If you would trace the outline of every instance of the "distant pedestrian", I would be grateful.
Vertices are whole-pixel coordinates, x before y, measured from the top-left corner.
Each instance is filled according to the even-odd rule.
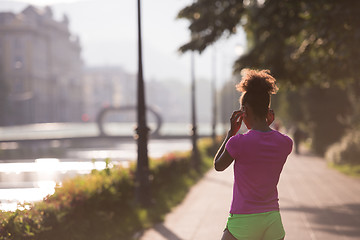
[[[298,127],[296,127],[294,132],[293,134],[294,144],[295,152],[296,154],[300,154],[299,147],[299,146],[301,142],[304,138],[304,132]]]
[[[221,240],[245,239],[250,240],[279,240],[284,239],[285,234],[279,210],[278,195],[277,186],[281,172],[288,156],[291,152],[293,143],[289,137],[268,127],[274,120],[275,116],[273,111],[269,109],[271,101],[271,95],[277,92],[276,80],[270,74],[268,70],[257,71],[247,69],[244,74],[242,80],[237,86],[237,90],[243,93],[240,99],[241,108],[237,111],[234,111],[230,119],[231,127],[222,145],[219,149],[214,159],[214,166],[217,171],[224,171],[235,159],[234,166],[234,175],[233,198],[227,223]],[[243,120],[249,131],[244,134],[236,134],[241,126]]]

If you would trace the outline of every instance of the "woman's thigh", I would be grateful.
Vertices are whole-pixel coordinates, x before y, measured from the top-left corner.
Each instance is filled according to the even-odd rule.
[[[269,226],[266,230],[262,238],[262,240],[280,240],[284,239],[285,233],[282,222],[280,214],[276,212],[269,215]]]
[[[221,240],[237,240],[229,231],[228,229],[225,229],[222,237]]]

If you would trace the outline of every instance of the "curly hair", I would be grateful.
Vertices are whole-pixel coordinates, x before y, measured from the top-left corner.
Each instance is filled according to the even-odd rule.
[[[240,92],[244,92],[243,93],[239,101],[243,107],[246,103],[253,109],[254,113],[257,117],[264,118],[266,117],[271,101],[271,94],[276,94],[278,89],[276,85],[276,79],[270,75],[270,70],[259,70],[243,69],[242,72],[242,79],[240,83],[236,85],[236,89]]]

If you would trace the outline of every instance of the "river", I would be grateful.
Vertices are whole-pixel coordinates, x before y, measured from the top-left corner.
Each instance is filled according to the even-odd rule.
[[[53,193],[56,185],[61,183],[64,179],[73,177],[80,174],[86,174],[90,173],[92,169],[105,169],[105,159],[110,157],[112,165],[128,165],[130,161],[135,161],[137,158],[137,146],[135,141],[129,141],[122,140],[111,146],[107,147],[96,147],[96,146],[76,148],[71,146],[66,149],[65,157],[59,158],[51,156],[39,158],[25,159],[0,160],[0,210],[12,211],[16,209],[19,203],[40,201],[46,196]],[[95,125],[59,124],[40,124],[28,126],[5,128],[0,128],[1,139],[6,139],[19,137],[23,138],[37,136],[67,136],[71,135],[81,136],[95,134],[97,130]],[[150,139],[148,145],[149,158],[158,158],[169,152],[186,151],[191,149],[191,142],[189,138],[182,139],[170,139],[164,140]],[[187,134],[190,128],[185,124],[172,124],[162,128],[163,134]],[[127,125],[110,125],[107,130],[113,132],[131,135],[133,132],[133,126]],[[202,125],[199,129],[200,134],[210,134],[210,125]],[[7,143],[2,143],[1,148],[12,147]]]

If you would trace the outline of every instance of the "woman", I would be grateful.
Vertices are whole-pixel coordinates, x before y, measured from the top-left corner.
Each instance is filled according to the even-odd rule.
[[[234,168],[234,175],[233,198],[226,227],[221,240],[247,239],[245,240],[277,240],[284,239],[285,233],[281,220],[279,210],[277,186],[282,169],[287,157],[292,152],[292,140],[287,136],[277,131],[273,130],[269,127],[274,120],[274,115],[273,111],[269,109],[271,101],[271,95],[277,92],[276,80],[271,76],[268,70],[257,71],[246,69],[241,82],[236,86],[238,91],[243,92],[240,101],[241,106],[240,110],[233,112],[230,121],[231,127],[223,143],[217,153],[214,159],[214,166],[217,171],[224,171],[235,159]],[[243,121],[249,130],[246,134],[237,134]]]

